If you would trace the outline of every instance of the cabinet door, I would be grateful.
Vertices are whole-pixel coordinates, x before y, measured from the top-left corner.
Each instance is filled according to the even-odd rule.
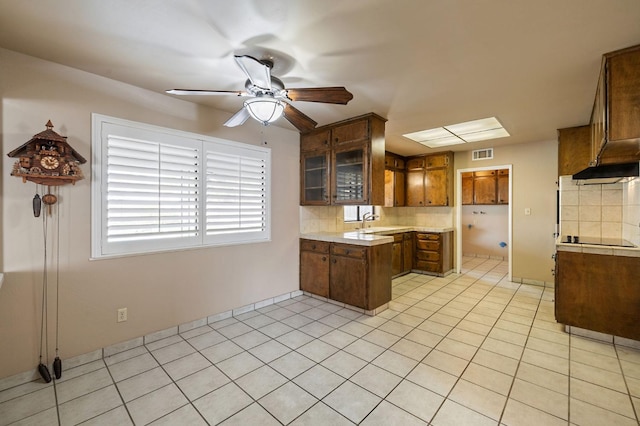
[[[305,134],[300,135],[300,148],[301,152],[316,151],[316,150],[329,149],[330,145],[330,130],[320,130]]]
[[[396,171],[394,174],[395,179],[394,182],[394,192],[395,196],[394,205],[397,206],[405,206],[405,172],[401,171]]]
[[[475,172],[474,179],[474,204],[496,204],[496,173],[495,169],[490,171],[482,172]]]
[[[427,156],[425,160],[425,168],[438,168],[445,167],[449,165],[449,153],[438,153],[440,154],[435,154]]]
[[[449,205],[448,188],[448,170],[445,168],[437,168],[435,169],[427,169],[425,172],[424,182],[425,194],[425,206],[445,206]]]
[[[368,140],[369,136],[369,119],[364,119],[356,121],[334,127],[331,132],[332,143],[334,147],[347,143],[363,141]]]
[[[314,151],[316,152],[301,153],[301,184],[300,205],[326,205],[330,204],[329,189],[329,151]]]
[[[329,297],[329,253],[319,253],[311,251],[300,251],[300,289],[323,297]]]
[[[398,242],[394,242],[392,245],[392,276],[400,275],[403,271],[403,253],[402,255],[403,246],[402,239]]]
[[[401,171],[397,171],[386,169],[385,172],[385,201],[384,206],[386,207],[405,206],[405,173]]]
[[[368,180],[367,176],[368,170],[366,161],[368,153],[367,146],[362,144],[358,144],[342,149],[337,149],[333,151],[333,163],[332,182],[333,200],[335,204],[366,204],[368,201]]]
[[[352,257],[332,255],[330,269],[330,286],[329,297],[334,300],[354,306],[358,307],[365,308],[366,304],[366,287],[367,283],[366,266],[366,260]]]
[[[497,204],[509,204],[509,169],[498,170],[497,195]]]
[[[421,207],[425,205],[424,173],[424,170],[409,170],[406,175],[406,205],[412,207]]]
[[[473,205],[473,172],[463,172],[462,175],[462,194],[461,192],[462,200],[462,205]]]
[[[413,262],[413,247],[414,243],[413,242],[412,234],[411,232],[403,234],[403,272],[411,271]]]

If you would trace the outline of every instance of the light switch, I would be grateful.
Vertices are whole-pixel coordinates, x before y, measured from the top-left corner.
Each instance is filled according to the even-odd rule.
[[[529,208],[525,208],[524,213],[526,215],[531,215],[531,209]]]

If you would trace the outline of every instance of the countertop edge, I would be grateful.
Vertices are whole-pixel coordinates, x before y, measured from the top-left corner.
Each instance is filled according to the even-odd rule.
[[[629,257],[640,257],[640,247],[631,247],[609,246],[594,245],[579,243],[565,243],[558,241],[556,243],[556,250],[561,251],[583,253],[607,255]]]
[[[360,232],[355,230],[340,232],[323,232],[301,233],[298,238],[313,240],[368,246],[372,246],[384,244],[393,243],[394,239],[391,235],[399,233],[412,232],[425,232],[444,233],[453,231],[453,228],[422,227],[418,226],[399,226],[397,227],[390,227],[368,228],[366,232]]]

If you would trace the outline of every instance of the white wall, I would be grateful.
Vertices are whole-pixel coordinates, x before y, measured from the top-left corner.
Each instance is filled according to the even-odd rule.
[[[86,179],[73,186],[62,187],[59,192],[60,248],[60,357],[64,359],[136,337],[293,291],[298,289],[299,171],[299,136],[297,132],[273,126],[264,128],[252,120],[237,128],[225,128],[221,125],[232,114],[215,110],[31,57],[0,49],[0,119],[3,157],[1,175],[2,214],[0,263],[5,273],[5,281],[0,291],[0,378],[33,369],[38,364],[40,305],[43,254],[42,218],[35,219],[31,211],[31,201],[36,189],[35,184],[9,176],[14,160],[5,155],[44,129],[49,118],[59,133],[85,158],[90,159],[91,112],[259,145],[264,137],[272,151],[272,241],[268,243],[201,249],[96,261],[90,261],[90,163],[82,166]],[[116,324],[116,309],[127,306],[129,317],[127,322]],[[49,328],[53,328],[55,311],[51,308]],[[55,283],[54,263],[48,281]],[[55,293],[50,291],[50,302],[55,302]]]
[[[463,205],[461,209],[462,237],[462,251],[463,255],[490,257],[504,260],[508,259],[508,248],[506,244],[508,243],[508,205]],[[504,242],[504,246],[500,244]]]

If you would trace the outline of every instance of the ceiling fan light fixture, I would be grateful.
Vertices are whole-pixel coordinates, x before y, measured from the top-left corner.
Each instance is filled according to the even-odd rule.
[[[244,102],[244,106],[252,117],[264,125],[268,125],[270,123],[275,121],[280,118],[284,110],[284,105],[280,100],[270,97],[258,97],[249,99]]]

